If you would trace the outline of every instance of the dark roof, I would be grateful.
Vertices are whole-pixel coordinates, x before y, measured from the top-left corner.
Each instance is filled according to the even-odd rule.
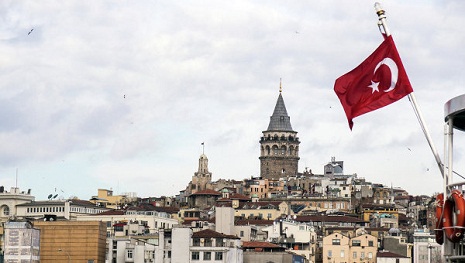
[[[281,92],[280,91],[279,95],[273,114],[270,118],[269,126],[268,127],[267,131],[293,131],[290,121],[290,117],[288,116],[287,112]]]
[[[68,200],[51,200],[37,201],[33,201],[26,203],[16,205],[19,206],[34,206],[53,205],[64,205],[66,201],[69,201],[71,205],[82,206],[92,207],[96,207],[96,204],[86,200],[74,199],[70,199]]]
[[[279,209],[279,205],[283,202],[281,201],[260,201],[256,202],[245,202],[239,205],[238,209],[270,209],[271,207],[275,207],[272,209]]]
[[[243,241],[243,245],[242,243],[243,248],[281,248],[281,246],[271,243],[267,242],[253,241]]]
[[[363,209],[367,208],[368,209],[374,209],[372,210],[379,209],[383,210],[386,209],[392,209],[396,208],[395,205],[396,204],[381,204],[367,203],[363,203],[362,206]]]
[[[221,196],[221,193],[220,192],[208,189],[204,190],[202,190],[195,193],[191,194],[191,196],[196,195],[212,195]]]
[[[124,215],[125,213],[125,211],[121,210],[108,210],[110,211],[101,212],[103,213],[96,214],[96,216],[105,215]]]
[[[94,207],[97,205],[89,201],[85,200],[76,199],[72,199],[68,201],[71,201],[69,202],[75,205],[88,206],[94,206]]]
[[[378,259],[379,257],[388,258],[408,258],[408,257],[398,254],[387,251],[378,251],[377,254]]]
[[[179,208],[173,207],[159,207],[155,206],[154,210],[158,212],[165,212],[171,214],[177,213],[181,210]]]
[[[359,229],[361,228],[356,228],[348,226],[349,227],[345,227],[341,226],[340,227],[336,226],[334,227],[328,227],[324,229],[327,231],[335,231],[339,230],[344,231],[349,231],[353,230],[354,231]],[[377,231],[381,231],[388,232],[390,228],[378,228],[380,227],[373,228],[369,227],[365,227],[364,230],[368,231],[366,232]]]
[[[358,218],[347,216],[336,216],[316,215],[311,215],[307,216],[297,216],[295,220],[295,221],[302,222],[346,222],[361,223],[365,223],[367,222],[363,220]]]
[[[213,218],[209,218],[211,219],[184,219],[184,222],[183,220],[182,225],[190,226],[192,223],[193,222],[206,222],[214,224],[215,223],[215,219]]]
[[[253,219],[241,219],[236,221],[235,221],[234,225],[268,225],[273,225],[273,220]]]
[[[230,195],[229,193],[229,198],[221,198],[216,201],[218,201],[222,202],[220,201],[236,200],[240,200],[249,201],[250,199],[250,198],[244,195],[236,193],[231,193]]]
[[[236,239],[240,239],[240,238],[234,235],[226,235],[222,233],[217,232],[209,229],[204,229],[206,230],[203,230],[196,232],[193,233],[192,238],[221,238]]]

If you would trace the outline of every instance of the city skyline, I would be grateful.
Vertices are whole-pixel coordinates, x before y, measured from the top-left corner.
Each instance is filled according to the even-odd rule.
[[[240,180],[259,175],[260,137],[268,125],[282,83],[282,93],[293,128],[300,138],[299,171],[309,168],[316,174],[322,174],[324,165],[333,157],[344,162],[344,171],[372,182],[401,187],[413,195],[429,195],[442,190],[442,176],[407,98],[381,109],[355,118],[353,132],[349,129],[344,111],[333,89],[334,81],[357,66],[382,43],[373,2],[353,2],[327,1],[306,3],[256,2],[153,2],[105,1],[89,4],[77,1],[38,3],[34,1],[1,3],[4,22],[0,28],[3,72],[0,100],[1,139],[0,164],[1,185],[7,190],[16,184],[23,190],[31,189],[37,200],[44,200],[49,194],[57,193],[65,198],[72,196],[87,199],[97,194],[97,188],[112,189],[115,193],[136,192],[140,197],[174,195],[187,186],[198,166],[198,157],[205,151],[213,181],[224,179]],[[460,12],[465,6],[462,1],[382,1],[388,24],[437,150],[443,159],[444,104],[450,99],[463,94],[462,84],[465,55],[460,49],[465,37],[461,23],[465,20]],[[459,149],[455,156],[454,171],[464,175],[465,160]],[[454,145],[464,145],[458,131]]]

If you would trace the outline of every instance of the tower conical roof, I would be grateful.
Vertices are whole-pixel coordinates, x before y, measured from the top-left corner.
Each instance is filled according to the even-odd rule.
[[[269,126],[268,127],[267,131],[293,131],[290,121],[290,117],[288,116],[287,112],[281,92],[280,91],[279,95],[273,114],[270,118]]]

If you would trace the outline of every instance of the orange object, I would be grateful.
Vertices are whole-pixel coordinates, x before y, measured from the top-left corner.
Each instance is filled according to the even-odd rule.
[[[458,190],[453,190],[449,198],[445,201],[443,210],[442,223],[446,236],[450,241],[456,243],[460,241],[463,237],[465,229],[465,200],[462,193]]]

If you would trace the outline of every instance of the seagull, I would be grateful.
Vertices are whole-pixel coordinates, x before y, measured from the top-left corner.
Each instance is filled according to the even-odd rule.
[[[411,149],[407,147],[408,150],[411,151]]]
[[[34,29],[31,29],[28,33],[28,35],[30,35]]]

